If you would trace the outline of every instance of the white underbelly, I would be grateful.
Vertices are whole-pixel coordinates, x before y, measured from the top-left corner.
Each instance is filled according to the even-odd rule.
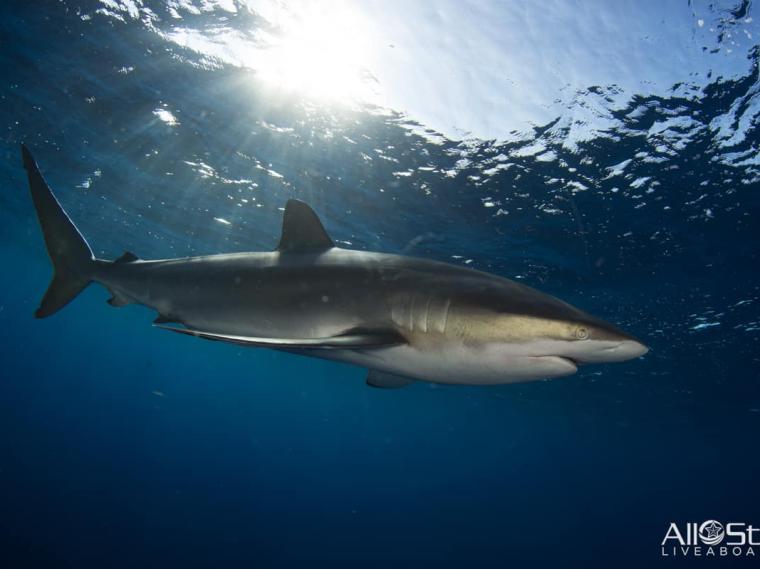
[[[496,347],[472,348],[461,345],[450,345],[445,349],[432,351],[419,349],[409,345],[401,345],[388,348],[359,351],[336,351],[331,354],[319,354],[330,358],[416,379],[439,383],[483,385],[531,381],[568,375],[577,371],[576,366],[569,360],[554,356],[537,356],[523,355]]]

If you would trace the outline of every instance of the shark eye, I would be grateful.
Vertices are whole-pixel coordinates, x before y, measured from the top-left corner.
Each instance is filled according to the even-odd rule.
[[[574,334],[575,338],[579,340],[584,340],[588,338],[589,334],[587,328],[583,327],[584,326],[580,326],[575,329]]]

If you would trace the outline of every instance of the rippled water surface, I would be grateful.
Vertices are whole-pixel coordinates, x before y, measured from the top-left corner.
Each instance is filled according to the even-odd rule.
[[[2,255],[0,423],[0,556],[8,567],[391,567],[636,566],[663,561],[659,545],[670,521],[732,520],[760,524],[757,443],[760,432],[760,222],[760,15],[752,2],[505,2],[365,0],[353,2],[66,0],[0,4],[0,251]],[[340,246],[432,257],[518,279],[603,317],[644,339],[653,350],[639,361],[585,368],[560,380],[488,388],[417,385],[393,392],[367,389],[364,370],[345,365],[170,336],[150,327],[151,312],[137,307],[111,309],[105,291],[94,287],[50,320],[32,319],[50,272],[20,163],[19,143],[29,144],[58,197],[100,258],[114,258],[127,249],[147,258],[272,249],[278,241],[283,205],[291,196],[310,202]]]

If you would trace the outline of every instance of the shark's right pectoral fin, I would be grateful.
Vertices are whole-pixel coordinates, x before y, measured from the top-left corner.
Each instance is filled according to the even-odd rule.
[[[155,324],[159,328],[183,334],[210,340],[221,341],[245,346],[290,349],[367,349],[388,347],[406,343],[405,339],[399,334],[391,330],[387,331],[376,331],[350,330],[343,334],[320,338],[280,338],[258,337],[225,334],[178,327]]]
[[[407,377],[371,369],[368,373],[366,380],[366,384],[371,387],[386,389],[393,389],[405,387],[415,382],[416,380]]]

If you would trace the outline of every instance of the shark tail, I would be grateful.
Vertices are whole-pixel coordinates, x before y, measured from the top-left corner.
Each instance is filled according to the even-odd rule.
[[[56,199],[39,170],[28,148],[22,144],[23,165],[27,172],[32,197],[47,248],[54,270],[53,278],[35,314],[36,318],[45,318],[57,312],[77,296],[92,280],[92,275],[96,266],[96,261],[88,244]]]

